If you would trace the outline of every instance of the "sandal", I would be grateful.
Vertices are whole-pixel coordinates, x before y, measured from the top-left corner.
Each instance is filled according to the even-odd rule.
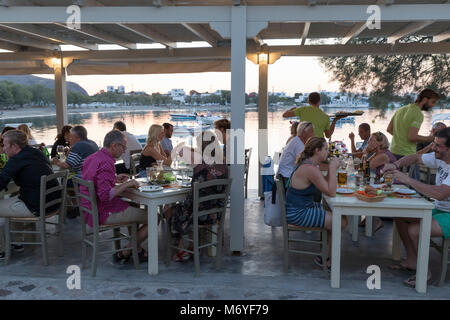
[[[183,250],[181,250],[175,255],[174,260],[174,261],[179,262],[186,261],[190,259],[192,255],[192,254]]]
[[[403,282],[406,286],[413,288],[417,287],[416,286],[416,275],[414,275],[412,276]],[[430,275],[427,279],[427,285],[430,285],[432,281],[431,273]]]
[[[404,266],[403,264],[399,263],[397,264],[393,264],[388,266],[388,268],[392,270],[403,271],[412,272],[416,272],[416,270],[414,269],[409,268]]]
[[[138,252],[138,255],[139,263],[148,262],[148,256],[146,250],[145,251],[142,247],[142,250]]]
[[[129,255],[125,255],[124,256],[123,251],[119,251],[113,255],[113,258],[114,262],[121,264],[129,263],[127,262],[131,259],[131,254]]]
[[[319,267],[323,268],[324,264],[321,256],[317,255],[319,256],[315,256],[313,260]],[[332,270],[331,269],[331,266],[326,265],[328,266],[327,267],[328,271]],[[328,265],[328,261],[330,261],[330,258],[326,258],[328,259],[326,261]]]

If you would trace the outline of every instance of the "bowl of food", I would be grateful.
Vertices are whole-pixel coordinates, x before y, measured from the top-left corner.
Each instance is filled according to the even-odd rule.
[[[371,185],[366,185],[364,191],[358,191],[354,194],[358,199],[367,202],[379,202],[383,200],[387,195],[383,193],[381,189],[377,189],[370,186]]]

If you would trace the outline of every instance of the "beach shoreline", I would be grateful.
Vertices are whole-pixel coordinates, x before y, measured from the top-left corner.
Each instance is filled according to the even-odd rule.
[[[190,112],[223,111],[230,111],[230,106],[215,105],[215,106],[160,106],[128,106],[106,107],[93,107],[71,108],[68,109],[68,115],[77,114],[100,113],[109,113],[138,112],[160,111],[167,112],[172,112],[177,113],[181,111],[192,113]],[[49,107],[29,107],[27,108],[19,108],[15,110],[2,110],[2,114],[0,120],[9,120],[26,118],[37,117],[52,117],[56,116],[55,108]]]

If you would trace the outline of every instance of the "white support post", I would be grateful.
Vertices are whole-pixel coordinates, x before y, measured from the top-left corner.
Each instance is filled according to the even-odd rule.
[[[245,74],[246,52],[246,6],[232,6],[231,41],[231,130],[245,130]],[[234,148],[234,152],[229,151],[233,156],[231,167],[232,186],[231,191],[230,222],[230,250],[236,252],[243,252],[244,244],[244,163],[238,163],[237,159],[246,152],[244,143],[229,143]]]
[[[55,90],[56,119],[58,132],[60,132],[63,126],[68,123],[67,104],[67,99],[66,76],[66,69],[61,64],[54,66]]]
[[[259,79],[258,102],[258,119],[259,123],[258,140],[258,177],[259,175],[258,184],[258,193],[261,198],[263,196],[262,183],[262,178],[260,173],[261,169],[261,159],[265,159],[268,154],[268,131],[267,133],[268,125],[268,53],[263,53],[259,55],[258,64],[259,62]]]

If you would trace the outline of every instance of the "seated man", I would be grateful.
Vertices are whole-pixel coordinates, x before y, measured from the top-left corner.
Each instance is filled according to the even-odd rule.
[[[431,153],[434,143],[432,142],[430,143],[418,142],[416,146],[416,150],[418,154]],[[441,130],[446,128],[447,127],[444,123],[440,122],[438,122],[433,125],[431,130],[431,134],[435,137],[436,133]]]
[[[303,150],[305,145],[309,138],[314,137],[314,128],[311,122],[304,121],[299,123],[296,137],[291,140],[284,149],[280,159],[279,165],[277,173],[278,177],[283,183],[285,186],[295,168],[296,159]]]
[[[358,133],[363,142],[360,148],[357,149],[355,145],[355,139],[354,141],[355,136],[353,132],[349,133],[349,137],[351,141],[351,150],[352,154],[356,157],[361,158],[363,152],[366,148],[368,144],[369,139],[371,135],[371,129],[369,124],[367,123],[363,123],[359,125],[358,129]]]
[[[395,180],[410,186],[426,196],[436,199],[435,204],[435,208],[432,213],[431,237],[439,237],[450,238],[450,127],[437,132],[434,140],[433,153],[420,155],[416,154],[404,157],[392,164],[385,164],[384,171],[393,171],[393,176]],[[407,258],[397,267],[400,269],[416,269],[420,224],[420,220],[411,218],[395,218],[399,233],[406,250]],[[413,165],[417,163],[422,164],[428,167],[433,168],[437,168],[436,181],[436,185],[429,185],[411,178],[398,170],[400,167]],[[415,275],[406,280],[404,284],[415,287]],[[428,279],[432,279],[430,270],[428,273]]]
[[[99,219],[99,225],[120,223],[127,222],[137,222],[144,225],[138,229],[139,261],[142,262],[147,261],[148,257],[146,252],[140,245],[147,237],[147,215],[146,211],[136,207],[132,207],[126,202],[120,199],[120,194],[128,189],[138,188],[139,184],[134,180],[127,181],[129,175],[123,174],[116,176],[115,165],[115,159],[120,157],[125,151],[127,142],[126,137],[123,133],[117,130],[112,130],[106,134],[102,149],[88,157],[84,162],[82,169],[82,180],[93,181],[96,194]],[[127,263],[131,256],[131,242],[127,246],[130,250],[119,252],[114,256],[116,262]],[[93,220],[91,214],[85,213],[84,220],[89,226],[93,227]],[[90,203],[86,200],[82,198],[81,203],[83,207],[91,208]],[[79,191],[87,195],[88,191],[85,187],[81,186]],[[116,182],[121,184],[116,186]]]
[[[160,143],[167,158],[168,157],[170,156],[173,149],[173,146],[171,138],[173,133],[173,125],[169,123],[165,123],[163,124],[164,130],[164,136]]]
[[[66,160],[61,162],[58,158],[53,158],[53,164],[58,166],[64,169],[71,169],[72,173],[73,174],[68,176],[71,177],[74,175],[81,178],[81,170],[83,163],[88,156],[98,151],[98,146],[94,141],[87,139],[87,131],[84,127],[79,125],[74,127],[70,130],[70,146],[71,148]],[[73,206],[67,208],[67,218],[72,219],[76,218],[79,214],[79,209]],[[72,188],[73,186],[72,180],[69,178],[67,185],[68,188]],[[75,205],[75,201],[71,204]],[[68,192],[71,194],[71,191]]]
[[[40,215],[40,184],[41,176],[53,174],[51,163],[42,152],[28,145],[28,139],[25,133],[17,130],[12,130],[7,132],[2,136],[3,140],[3,149],[9,159],[6,163],[0,174],[0,190],[5,190],[11,180],[20,188],[19,195],[6,199],[0,201],[0,217],[35,217]],[[60,197],[60,191],[48,195],[46,200],[50,201]],[[47,185],[49,188],[57,186],[57,181],[53,181]],[[48,212],[58,209],[58,204],[47,209]],[[0,241],[3,242],[3,234],[1,234]],[[3,251],[0,255],[4,257]],[[1,229],[0,233],[3,233],[3,229]]]
[[[128,132],[125,123],[121,121],[118,121],[114,123],[113,129],[118,130],[125,134],[127,139],[127,147],[125,152],[122,156],[123,163],[116,165],[116,170],[117,174],[126,173],[130,173],[130,151],[138,150],[142,150],[142,146],[134,135]]]

